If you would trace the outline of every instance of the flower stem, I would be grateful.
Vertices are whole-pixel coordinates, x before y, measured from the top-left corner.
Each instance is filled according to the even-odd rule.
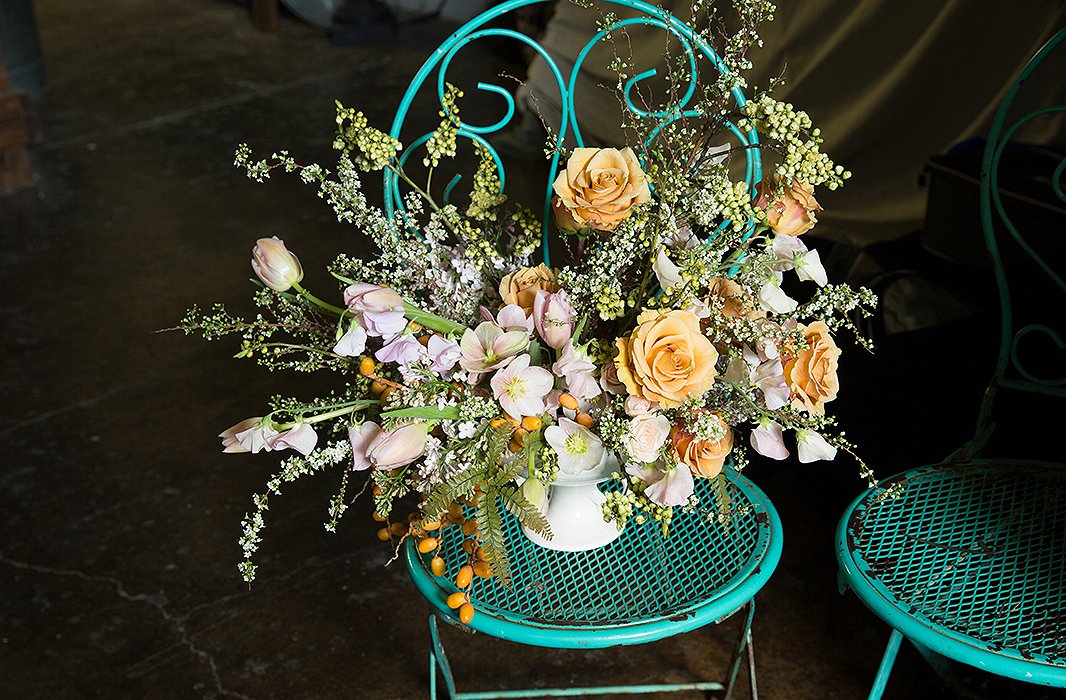
[[[305,289],[297,283],[293,283],[293,287],[300,295],[313,304],[324,310],[342,317],[347,311],[347,310],[328,303],[320,299]]]

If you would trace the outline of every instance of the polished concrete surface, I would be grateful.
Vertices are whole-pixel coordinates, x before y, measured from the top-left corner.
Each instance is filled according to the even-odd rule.
[[[386,126],[411,75],[451,27],[436,21],[406,28],[386,46],[333,48],[322,35],[287,18],[278,37],[255,32],[242,6],[211,0],[41,0],[37,5],[51,88],[37,103],[41,140],[32,151],[38,187],[0,199],[3,352],[0,356],[0,432],[5,440],[0,500],[0,696],[16,698],[420,698],[428,692],[426,606],[376,537],[366,502],[353,507],[335,536],[322,531],[328,500],[340,477],[332,474],[294,484],[271,502],[257,583],[249,591],[237,572],[239,521],[277,462],[276,455],[221,455],[216,434],[302,381],[309,396],[330,378],[271,375],[232,357],[234,347],[156,331],[174,325],[190,305],[219,301],[249,313],[248,254],[256,237],[278,235],[301,255],[311,288],[332,289],[323,268],[335,252],[369,253],[365,239],[338,224],[313,192],[285,176],[257,186],[231,166],[233,147],[244,140],[263,153],[284,147],[308,160],[329,160],[334,98],[362,108],[378,126]],[[786,529],[784,559],[760,597],[754,630],[761,698],[863,698],[889,631],[852,596],[837,593],[831,535],[839,513],[861,487],[851,463],[831,465],[753,465],[750,474],[777,503]],[[966,354],[979,370],[934,380],[935,366],[911,358],[943,336],[914,334],[886,341],[875,359],[847,349],[840,416],[875,467],[885,474],[944,455],[966,438],[989,356],[978,350]],[[695,680],[720,676],[731,647],[733,621],[651,645],[580,653],[526,648],[448,629],[444,633],[462,689]],[[904,646],[885,698],[950,697],[915,651]],[[1047,691],[974,675],[967,686],[987,697],[1054,697]]]

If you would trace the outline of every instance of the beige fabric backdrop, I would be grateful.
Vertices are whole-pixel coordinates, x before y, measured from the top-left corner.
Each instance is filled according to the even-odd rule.
[[[779,0],[776,21],[763,25],[764,47],[750,54],[756,66],[747,77],[751,87],[765,87],[769,78],[784,71],[787,81],[774,95],[807,111],[822,129],[827,153],[855,174],[843,190],[818,195],[826,208],[816,233],[862,245],[895,238],[920,228],[926,194],[917,183],[924,160],[967,138],[983,135],[1013,75],[1066,20],[1066,4],[1060,0],[1005,2],[1001,0]],[[578,114],[586,140],[613,145],[624,143],[617,97],[602,87],[614,85],[616,76],[605,68],[615,49],[605,46],[594,51],[586,61],[576,92]],[[594,34],[596,13],[561,0],[542,41],[567,73],[581,47]],[[538,110],[550,121],[558,121],[559,99],[553,78],[542,59],[532,62],[527,88],[537,97]],[[652,67],[665,48],[662,32],[632,32],[629,36],[639,68]],[[663,2],[664,8],[688,20],[688,1]],[[1048,126],[1029,138],[1050,139],[1054,127]],[[603,2],[597,7],[629,14]]]

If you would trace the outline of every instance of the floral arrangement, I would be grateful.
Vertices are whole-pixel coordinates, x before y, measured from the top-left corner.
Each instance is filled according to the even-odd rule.
[[[816,188],[836,189],[851,175],[820,150],[821,136],[807,115],[763,92],[738,109],[729,92],[743,81],[744,51],[758,39],[753,26],[771,12],[764,3],[747,3],[740,12],[745,27],[721,52],[728,70],[702,89],[701,117],[670,123],[632,116],[632,147],[567,149],[556,140],[548,146],[566,159],[553,184],[552,212],[570,257],[564,265],[533,264],[542,231],[534,213],[507,200],[489,149],[474,144],[479,163],[466,207],[439,202],[401,167],[401,143],[369,125],[363,114],[337,104],[337,172],[299,163],[285,151],[257,161],[245,145],[237,149],[236,164],[260,182],[279,168],[313,184],[339,217],[369,235],[381,252],[371,260],[339,255],[328,268],[339,285],[323,299],[304,288],[302,263],[278,238],[260,238],[251,252],[259,314],[246,320],[217,305],[207,313],[192,308],[180,327],[212,339],[233,333],[243,337],[240,358],[253,358],[269,369],[332,370],[338,378],[332,394],[311,399],[276,396],[266,414],[241,421],[220,434],[225,453],[290,451],[243,522],[241,574],[251,582],[268,500],[294,478],[336,467],[342,478],[325,526],[331,533],[352,502],[350,481],[367,474],[380,539],[398,544],[413,537],[438,576],[447,569],[438,552],[440,527],[458,527],[471,541],[453,602],[465,621],[474,613],[467,591],[473,576],[508,578],[511,561],[501,525],[505,510],[534,532],[551,537],[544,510],[547,489],[560,474],[581,475],[616,457],[622,487],[607,493],[603,518],[618,523],[656,521],[668,537],[671,520],[679,511],[696,511],[712,523],[737,516],[727,501],[726,473],[744,468],[750,451],[780,461],[794,448],[801,462],[833,459],[839,450],[855,453],[825,410],[838,394],[839,333],[877,302],[870,291],[829,283],[818,255],[801,238],[817,224]],[[769,175],[753,190],[730,174],[730,160],[743,149],[716,144],[728,121],[757,131]],[[425,145],[428,172],[456,153],[460,90],[448,86],[439,126]],[[359,172],[388,170],[410,189],[391,217],[366,200]],[[712,480],[714,502],[700,502],[694,491],[695,479]],[[872,483],[871,471],[856,456],[862,475]]]

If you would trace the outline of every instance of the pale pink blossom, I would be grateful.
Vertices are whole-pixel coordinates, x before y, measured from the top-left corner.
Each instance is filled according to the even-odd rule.
[[[529,334],[524,331],[505,331],[493,322],[486,321],[481,323],[474,329],[466,329],[460,341],[461,357],[458,364],[465,370],[478,373],[491,371],[504,367],[520,353],[524,352],[529,347]]]
[[[258,427],[262,421],[262,417],[253,417],[244,420],[233,426],[225,430],[217,436],[222,439],[223,453],[245,453],[251,451],[243,445],[242,445],[237,435]]]
[[[496,324],[506,331],[516,331],[525,330],[526,334],[534,332],[534,322],[532,317],[527,315],[520,305],[510,304],[503,307],[497,315],[495,320]],[[491,315],[488,320],[492,320]]]
[[[559,467],[562,472],[569,475],[576,475],[598,468],[605,455],[605,450],[599,437],[583,426],[565,417],[560,417],[557,423],[543,430],[545,441],[551,446],[558,456]]]
[[[660,413],[645,413],[631,419],[629,434],[624,443],[626,450],[630,456],[642,463],[649,463],[657,461],[661,450],[670,434],[671,426],[670,421]]]
[[[599,395],[601,390],[594,373],[596,366],[584,351],[576,348],[571,341],[564,348],[557,361],[552,367],[552,372],[557,376],[563,377],[570,393],[579,399],[589,399]]]
[[[306,456],[314,450],[318,441],[318,435],[311,425],[304,423],[299,423],[291,429],[279,433],[269,438],[268,443],[271,450],[293,449]]]
[[[658,409],[658,404],[640,396],[634,395],[630,395],[625,399],[624,408],[626,414],[633,418],[653,412]]]
[[[270,289],[280,292],[284,292],[303,279],[303,270],[298,258],[286,248],[285,243],[276,237],[258,239],[252,250],[252,258],[251,265],[258,278]]]
[[[244,420],[219,434],[224,448],[223,452],[232,453],[270,451],[269,439],[278,433],[271,421],[265,420],[261,417],[255,417]]]
[[[766,407],[771,410],[776,410],[788,404],[790,399],[790,390],[785,379],[783,367],[780,359],[776,358],[762,363],[753,372],[752,379],[757,387],[763,392]]]
[[[431,361],[430,369],[438,375],[442,376],[453,368],[459,361],[461,357],[461,350],[459,344],[455,341],[438,335],[434,335],[429,338],[427,348]]]
[[[784,460],[789,456],[789,452],[784,442],[782,426],[774,422],[764,419],[750,434],[750,443],[755,451],[764,456],[777,460]]]
[[[625,386],[618,380],[617,367],[613,362],[609,362],[600,368],[600,378],[599,380],[600,386],[605,392],[618,395],[626,394]]]
[[[382,431],[381,427],[373,421],[365,421],[360,424],[349,427],[349,439],[351,444],[353,457],[353,471],[363,471],[373,466],[367,454],[367,449],[370,444]]]
[[[820,286],[825,286],[828,281],[827,275],[817,250],[810,250],[798,237],[786,235],[779,235],[774,238],[772,246],[773,251],[779,262],[775,265],[775,269],[782,271],[794,268],[798,278],[802,281],[814,281]]]
[[[542,289],[536,293],[533,303],[533,312],[532,316],[536,331],[546,344],[557,350],[562,349],[570,342],[576,318],[576,313],[565,291],[561,290],[553,293]]]
[[[798,459],[802,463],[809,463],[821,460],[833,460],[837,453],[837,448],[829,444],[823,436],[816,432],[801,429],[796,431]]]
[[[543,414],[546,408],[545,398],[554,386],[554,376],[545,368],[530,366],[530,355],[522,354],[494,375],[490,382],[494,397],[498,400],[501,406],[512,418],[519,419],[526,416],[535,416]]]
[[[333,349],[335,354],[347,357],[351,357],[360,355],[365,351],[367,336],[365,329],[357,323],[353,323],[349,330],[338,340]]]
[[[365,328],[369,336],[378,337],[389,339],[398,335],[407,327],[407,321],[403,311],[390,311],[374,312],[368,311],[360,313],[358,317],[361,323]]]
[[[382,362],[394,363],[405,368],[417,363],[421,360],[428,358],[428,350],[411,335],[400,335],[388,342],[375,353],[375,358]]]
[[[626,467],[627,473],[645,482],[647,486],[644,493],[653,502],[664,507],[685,505],[694,491],[694,480],[691,470],[684,465],[676,465],[663,469],[656,465],[630,465]]]

